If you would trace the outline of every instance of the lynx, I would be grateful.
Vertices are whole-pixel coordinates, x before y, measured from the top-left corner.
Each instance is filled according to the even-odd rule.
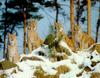
[[[78,46],[78,49],[84,49],[89,47],[93,44],[95,43],[94,39],[91,37],[86,33],[82,31],[80,26],[75,26],[74,30],[75,32],[75,47],[77,48]]]
[[[8,37],[8,41],[7,54],[7,59],[10,61],[15,63],[19,61],[19,58],[18,49],[16,35],[14,34],[10,34],[9,32]]]
[[[31,51],[39,47],[43,42],[38,35],[38,33],[36,31],[37,26],[37,22],[35,20],[31,19],[28,26],[28,45],[29,53],[33,52]]]
[[[57,22],[56,24],[55,22],[55,27],[57,31],[55,32],[58,34],[55,34],[59,37],[63,38],[63,39],[68,46],[74,51],[74,41],[65,34],[63,30],[62,25],[61,23]]]

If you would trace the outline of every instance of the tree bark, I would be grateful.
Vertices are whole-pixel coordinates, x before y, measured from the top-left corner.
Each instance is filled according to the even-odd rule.
[[[14,23],[11,29],[10,33],[13,33],[15,27],[15,23]]]
[[[87,32],[90,37],[91,35],[91,0],[87,0]]]
[[[56,12],[56,22],[58,22],[58,17],[59,11],[58,7],[57,0],[55,0],[55,4]]]
[[[77,18],[76,19],[77,25],[79,25],[80,15],[80,0],[78,0],[77,5]]]
[[[23,53],[26,54],[26,14],[27,13],[23,12],[24,20],[24,40],[23,49]]]
[[[70,0],[70,26],[71,28],[70,29],[72,33],[72,38],[74,41],[74,0]]]
[[[96,36],[95,41],[98,42],[99,31],[100,23],[100,0],[99,1],[99,14],[97,23],[96,30]]]
[[[7,5],[5,8],[5,15],[6,13],[5,18],[4,24],[5,22],[4,31],[4,45],[3,54],[3,58],[6,58],[6,48],[7,44],[6,41],[7,29],[7,13],[6,15],[7,11]],[[5,2],[6,5],[7,1],[7,0]]]
[[[56,9],[56,14],[55,21],[57,24],[58,20],[58,16],[59,12],[57,0],[54,0],[55,7]],[[55,39],[57,36],[57,30],[55,25]]]

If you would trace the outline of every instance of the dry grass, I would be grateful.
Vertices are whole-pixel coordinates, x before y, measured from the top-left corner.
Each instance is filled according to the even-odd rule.
[[[92,73],[90,78],[100,78],[100,73],[94,72],[96,73]]]
[[[59,75],[46,75],[42,68],[40,67],[35,71],[34,76],[35,74],[36,78],[59,78]]]
[[[50,58],[50,59],[52,62],[59,61],[67,59],[68,55],[65,53],[64,53],[60,55],[52,55]]]
[[[90,72],[91,70],[88,66],[83,69],[87,72]]]
[[[70,69],[66,66],[64,65],[62,65],[56,68],[58,69],[55,69],[59,72],[56,73],[59,74],[63,73],[63,74],[70,71]]]
[[[92,62],[91,66],[93,67],[97,65],[97,63],[100,63],[98,62]]]
[[[20,60],[23,61],[28,60],[32,60],[35,61],[33,60],[39,61],[43,61],[43,60],[37,57],[33,56],[31,57],[24,57]]]
[[[0,74],[0,78],[6,78],[6,74]]]
[[[100,55],[100,44],[98,44],[95,46],[95,50],[97,50],[97,51]]]
[[[57,72],[55,75],[46,75],[42,68],[40,67],[35,71],[34,75],[38,78],[59,78],[59,76],[62,72],[63,73],[69,72],[70,69],[66,66],[64,65],[62,65],[56,68]]]

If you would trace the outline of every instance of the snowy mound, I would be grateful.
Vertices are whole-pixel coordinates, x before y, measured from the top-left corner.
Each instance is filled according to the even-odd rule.
[[[31,54],[27,55],[22,55],[20,60],[21,61],[17,63],[17,67],[16,69],[10,69],[9,71],[7,70],[3,71],[4,74],[6,74],[6,78],[100,78],[100,55],[96,50],[92,52],[86,51],[86,50],[78,52],[79,53],[73,53],[69,47],[62,42],[59,44],[67,48],[71,54],[67,59],[59,61],[54,62],[50,61],[49,56],[49,50],[47,46],[40,47],[32,52]],[[11,71],[13,72],[9,73],[7,72]],[[15,73],[14,71],[15,70]],[[95,77],[92,77],[93,76]]]

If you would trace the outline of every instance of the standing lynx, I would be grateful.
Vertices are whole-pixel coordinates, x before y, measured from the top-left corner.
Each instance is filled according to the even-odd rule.
[[[75,38],[76,44],[76,48],[83,49],[87,48],[93,44],[95,43],[94,39],[88,35],[88,34],[83,32],[80,27],[81,26],[75,26],[74,31],[75,29]]]
[[[36,21],[31,19],[28,26],[28,47],[30,54],[32,51],[33,50],[39,47],[43,42],[38,35],[38,33],[36,31],[37,26],[37,22]]]
[[[18,49],[16,35],[14,34],[10,34],[9,32],[8,37],[8,41],[7,54],[7,59],[10,61],[15,63],[19,61],[19,58]]]

